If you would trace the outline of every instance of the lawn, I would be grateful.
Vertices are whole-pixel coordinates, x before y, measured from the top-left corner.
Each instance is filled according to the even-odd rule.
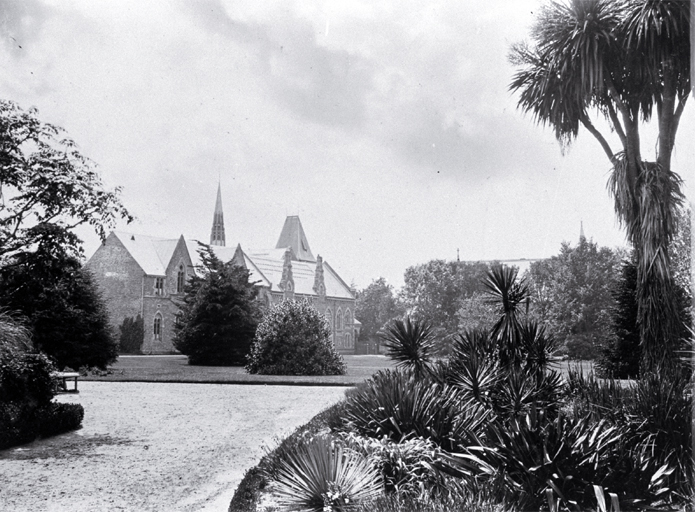
[[[316,385],[353,386],[362,382],[379,370],[394,366],[393,362],[385,355],[343,355],[347,367],[347,374],[342,376],[287,376],[253,375],[246,373],[243,367],[193,366],[187,364],[187,357],[183,355],[150,355],[144,356],[122,355],[109,369],[109,373],[105,375],[94,374],[83,376],[81,380],[96,381],[135,382],[219,383],[235,384]],[[591,361],[561,361],[554,366],[566,375],[568,368],[578,367],[585,373],[591,372],[593,365]]]
[[[347,374],[342,376],[285,376],[253,375],[246,373],[243,367],[192,366],[187,364],[187,357],[183,355],[143,356],[124,356],[119,357],[118,361],[110,367],[107,375],[91,375],[82,377],[82,380],[136,382],[220,383],[237,384],[277,384],[353,386],[365,380],[378,370],[392,366],[392,362],[386,356],[380,355],[349,355],[343,356],[347,366]]]

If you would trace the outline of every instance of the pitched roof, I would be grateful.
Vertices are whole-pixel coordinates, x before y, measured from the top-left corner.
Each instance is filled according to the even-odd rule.
[[[316,261],[311,251],[305,234],[298,216],[288,216],[286,219],[278,241],[276,245],[276,249],[280,249],[291,248],[297,260],[304,261],[314,262]]]
[[[179,239],[171,239],[114,231],[113,233],[128,251],[142,269],[145,274],[157,276],[165,276],[166,269],[170,261]]]

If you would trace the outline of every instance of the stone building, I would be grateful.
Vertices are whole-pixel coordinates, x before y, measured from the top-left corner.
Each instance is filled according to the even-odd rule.
[[[172,341],[178,308],[176,301],[181,299],[185,283],[200,262],[197,242],[180,236],[177,240],[113,231],[85,265],[93,273],[106,302],[113,327],[117,330],[127,318],[141,318],[144,326],[143,354],[175,353]],[[232,261],[250,270],[250,280],[259,287],[259,299],[267,307],[286,298],[307,299],[328,319],[331,326],[332,338],[337,350],[343,353],[354,353],[360,323],[354,318],[355,295],[334,269],[319,255],[314,257],[298,216],[287,217],[275,248],[267,250],[244,250],[240,244],[235,247],[226,247],[220,188],[218,192],[210,243],[216,255],[223,261]]]

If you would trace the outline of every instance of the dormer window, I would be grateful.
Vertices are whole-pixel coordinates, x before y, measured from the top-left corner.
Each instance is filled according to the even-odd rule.
[[[155,278],[154,291],[155,295],[164,295],[164,278],[162,277],[157,277]]]

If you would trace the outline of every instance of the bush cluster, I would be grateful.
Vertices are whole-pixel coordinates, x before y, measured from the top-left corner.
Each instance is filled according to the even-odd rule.
[[[257,329],[254,341],[247,359],[246,369],[249,373],[273,375],[345,375],[346,367],[344,361],[335,348],[330,338],[330,328],[327,321],[308,301],[285,300],[267,310]]]
[[[490,331],[470,331],[460,335],[446,361],[431,359],[431,331],[428,326],[408,319],[394,323],[386,332],[385,345],[399,366],[395,369],[382,371],[346,395],[345,401],[322,416],[330,435],[332,451],[339,445],[344,452],[355,451],[370,462],[369,466],[351,466],[351,482],[365,478],[376,469],[381,488],[377,496],[356,496],[359,510],[594,510],[605,499],[626,510],[683,507],[694,497],[691,440],[692,383],[687,372],[665,375],[645,375],[631,386],[571,371],[566,380],[552,370],[553,352],[558,348],[551,335],[523,314],[527,289],[511,269],[493,269],[486,282],[498,309],[499,318]],[[309,434],[278,451],[271,467],[284,467],[284,471],[267,470],[267,476],[290,493],[294,504],[312,510],[348,510],[345,502],[324,501],[326,481],[335,482],[325,461],[326,439],[309,450],[300,447],[316,436]],[[352,483],[346,482],[346,488],[331,488],[332,496],[346,497]],[[294,461],[291,469],[283,460]]]
[[[54,384],[51,375],[55,368],[53,364],[45,355],[33,352],[29,339],[28,331],[5,313],[0,313],[0,449],[32,441],[38,437],[47,437],[78,428],[82,421],[84,412],[81,405],[56,403],[52,401],[55,394]]]

